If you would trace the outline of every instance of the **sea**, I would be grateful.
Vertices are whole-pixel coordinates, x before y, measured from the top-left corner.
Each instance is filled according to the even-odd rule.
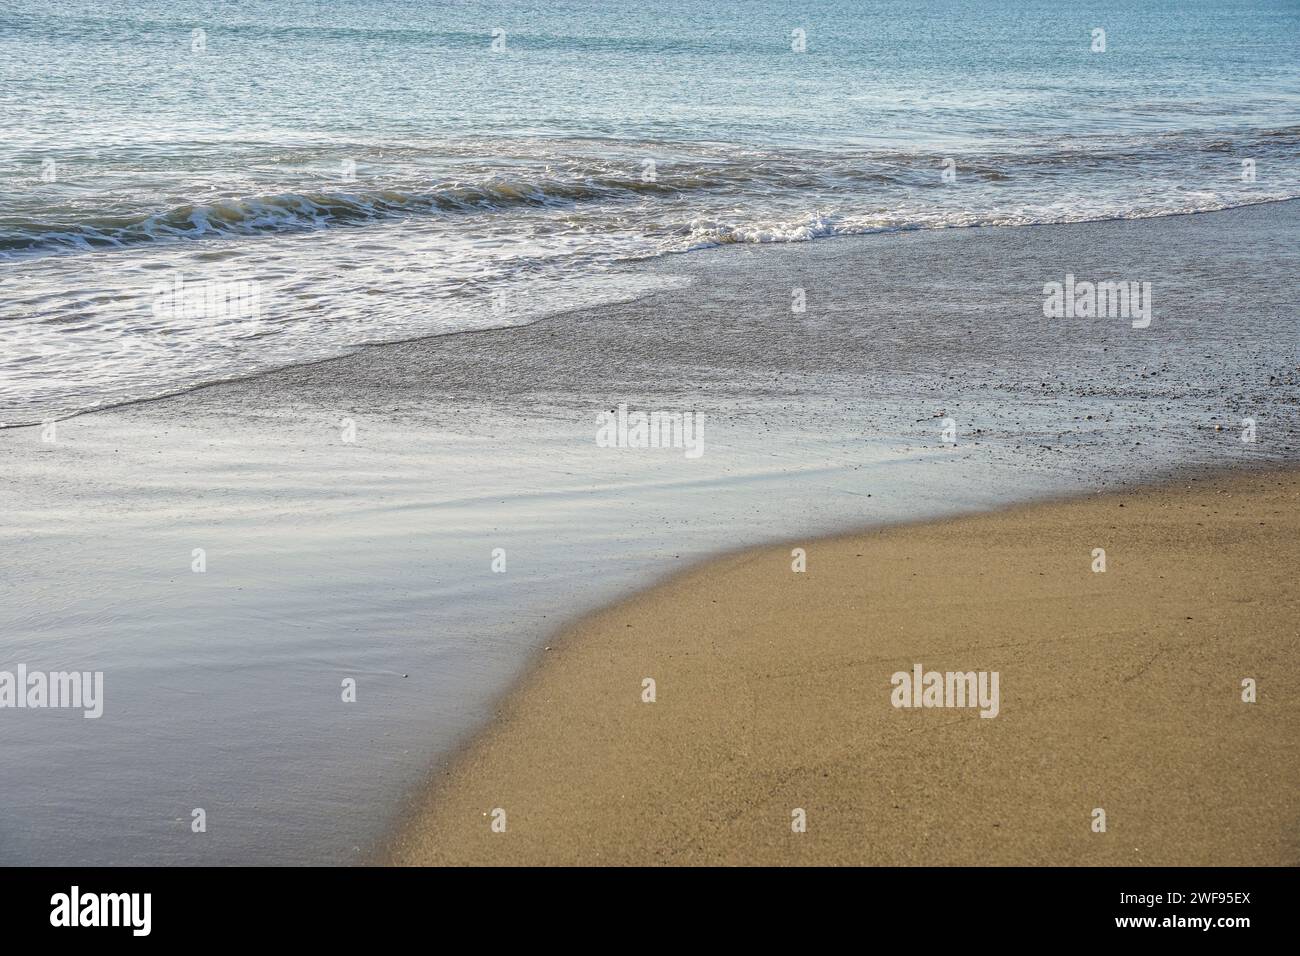
[[[770,0],[474,2],[246,0],[0,0],[0,425],[23,425],[344,353],[372,343],[531,322],[545,313],[643,294],[652,283],[621,271],[627,262],[735,243],[802,242],[852,234],[1174,215],[1300,197],[1300,5],[1291,0],[1098,0],[899,0],[781,3]]]

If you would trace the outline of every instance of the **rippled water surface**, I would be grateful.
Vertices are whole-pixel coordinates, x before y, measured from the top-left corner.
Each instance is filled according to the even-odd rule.
[[[1168,215],[1299,196],[1300,8],[1292,2],[1129,2],[825,3],[461,3],[147,2],[63,3],[3,0],[0,20],[0,423],[16,424],[415,335],[516,324],[548,311],[643,293],[649,280],[619,273],[625,260],[734,242],[794,241],[870,231]],[[244,287],[256,289],[256,303],[215,297]],[[1105,30],[1105,52],[1093,52],[1095,29]],[[181,288],[205,305],[186,309]]]

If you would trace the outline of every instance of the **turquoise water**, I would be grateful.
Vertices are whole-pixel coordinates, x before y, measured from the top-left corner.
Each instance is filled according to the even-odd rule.
[[[1300,5],[1290,2],[683,3],[122,2],[60,4],[4,0],[0,12],[0,423],[18,424],[408,336],[518,323],[565,306],[639,294],[650,280],[619,275],[620,262],[733,242],[795,241],[862,232],[1166,215],[1300,196]],[[159,309],[159,288],[256,285],[256,309]],[[1092,50],[1096,28],[1106,30],[1105,52]]]

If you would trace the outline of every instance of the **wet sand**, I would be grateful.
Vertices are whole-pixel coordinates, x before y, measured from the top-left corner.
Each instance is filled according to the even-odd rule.
[[[589,617],[554,638],[534,672],[502,706],[496,723],[435,779],[383,861],[405,864],[749,864],[1295,865],[1300,859],[1300,715],[1293,677],[1300,665],[1300,472],[1269,470],[759,549],[719,558]],[[890,677],[918,665],[938,671],[999,673],[997,715],[984,719],[976,708],[894,707]],[[791,570],[795,546],[806,550],[806,572]],[[1242,700],[1247,677],[1256,683],[1256,702]],[[1105,571],[1096,571],[1093,548],[1105,548]],[[794,832],[795,810],[804,810],[806,832]],[[1094,832],[1095,810],[1105,811],[1105,832]],[[654,680],[654,702],[645,701],[647,677]]]

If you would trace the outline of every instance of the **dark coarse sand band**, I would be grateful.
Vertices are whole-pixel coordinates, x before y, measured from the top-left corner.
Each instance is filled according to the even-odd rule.
[[[745,552],[715,560],[586,619],[558,637],[488,730],[438,776],[392,844],[388,860],[404,864],[996,864],[1275,865],[1300,863],[1300,716],[1294,688],[1300,628],[1300,473],[1272,470],[1105,495]],[[937,671],[998,671],[1000,713],[984,720],[976,709],[894,708],[890,676],[918,665]],[[806,548],[807,572],[792,572],[792,548]],[[1106,571],[1094,572],[1096,547],[1106,549]],[[656,701],[643,702],[646,677],[655,680]],[[806,812],[806,833],[792,827],[796,808]],[[1256,702],[1243,701],[1246,679],[1255,681]],[[1105,810],[1106,832],[1095,832],[1096,809]]]

